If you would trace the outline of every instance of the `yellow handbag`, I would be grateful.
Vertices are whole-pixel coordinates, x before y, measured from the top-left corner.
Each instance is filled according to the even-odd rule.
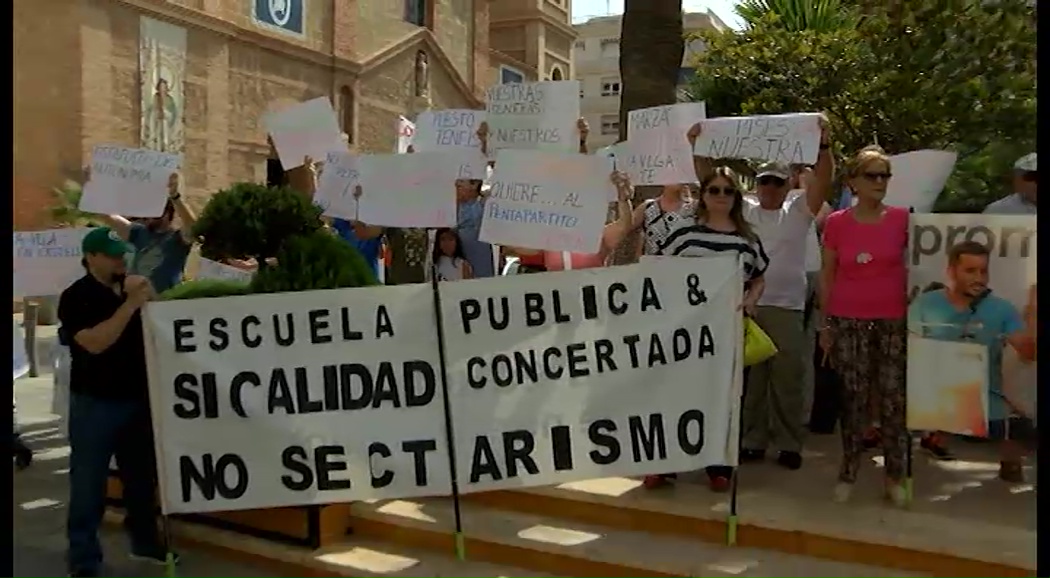
[[[768,335],[751,317],[745,317],[744,322],[744,366],[747,367],[761,363],[769,359],[777,354],[778,350],[772,339]]]

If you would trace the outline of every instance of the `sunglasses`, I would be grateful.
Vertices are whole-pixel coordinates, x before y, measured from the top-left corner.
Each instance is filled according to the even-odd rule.
[[[863,178],[870,182],[885,181],[889,181],[893,175],[889,172],[883,173],[866,172],[862,174]]]
[[[757,183],[760,185],[771,185],[779,187],[784,185],[786,182],[785,180],[775,176],[763,176],[757,179]]]
[[[729,187],[710,186],[705,189],[705,193],[715,196],[729,196],[731,197],[736,195],[737,191],[735,188]]]
[[[1037,171],[1024,171],[1021,176],[1022,180],[1029,182],[1037,182]]]

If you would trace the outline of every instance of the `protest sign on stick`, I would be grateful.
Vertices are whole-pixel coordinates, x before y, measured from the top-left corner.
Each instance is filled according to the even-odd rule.
[[[455,187],[455,180],[461,178],[467,179],[484,178],[471,172],[476,168],[468,151],[442,151],[397,155],[364,155],[357,158],[362,194],[358,202],[357,220],[376,226],[425,228],[436,227],[454,227],[457,221]]]
[[[330,152],[323,167],[314,196],[314,203],[321,207],[325,216],[349,220],[357,220],[358,201],[354,194],[355,187],[360,184],[360,178],[357,157],[349,152]]]
[[[116,214],[131,217],[160,217],[168,200],[169,177],[180,167],[181,157],[176,154],[110,145],[100,145],[93,148],[90,178],[84,185],[78,208],[84,212],[98,214]]]
[[[463,493],[555,484],[586,479],[694,470],[709,465],[735,463],[731,422],[736,419],[734,392],[739,392],[742,317],[737,310],[743,284],[735,258],[690,259],[689,268],[674,259],[643,264],[442,284],[441,295],[459,488]]]
[[[416,131],[413,138],[413,147],[415,152],[444,151],[460,151],[465,159],[471,159],[471,173],[484,175],[488,160],[481,154],[481,142],[477,135],[478,126],[485,120],[485,111],[465,109],[451,109],[438,111],[425,111],[420,113],[416,120]]]
[[[890,157],[893,178],[889,181],[884,201],[888,205],[912,209],[916,213],[931,213],[935,203],[953,170],[957,159],[957,153],[948,151],[932,150],[918,150]]]
[[[493,159],[500,149],[534,149],[558,152],[577,152],[579,148],[579,137],[576,126],[580,116],[579,97],[579,80],[565,81],[549,81],[519,84],[499,84],[488,89],[486,116],[489,131],[488,151]]]
[[[500,152],[494,171],[480,231],[480,240],[491,244],[544,250],[595,253],[599,250],[609,199],[616,194],[608,172],[608,160],[599,156],[522,150],[505,150]]]
[[[157,443],[163,509],[168,514],[336,503],[360,500],[449,494],[450,480],[431,287],[425,285],[405,285],[150,303],[144,313],[151,408]]]
[[[196,275],[196,279],[215,279],[237,281],[246,283],[251,281],[253,276],[252,272],[201,257],[199,261]]]
[[[618,146],[617,169],[627,173],[634,185],[655,185],[688,183],[697,182],[693,161],[693,152],[686,135],[690,127],[707,117],[704,102],[658,106],[629,112],[627,140]]]
[[[331,103],[327,97],[319,97],[267,114],[264,118],[264,124],[278,153],[281,163],[286,170],[302,166],[306,157],[319,161],[325,159],[329,152],[346,150],[347,145],[343,142],[342,133],[334,110]]]
[[[60,295],[72,282],[86,274],[82,264],[81,243],[89,228],[64,228],[30,232],[14,232],[13,240],[14,296],[20,297]]]
[[[795,113],[791,114],[714,118],[703,121],[701,134],[696,140],[694,152],[699,156],[714,158],[728,158],[773,161],[789,164],[800,163],[815,164],[818,156],[820,138],[819,113]]]

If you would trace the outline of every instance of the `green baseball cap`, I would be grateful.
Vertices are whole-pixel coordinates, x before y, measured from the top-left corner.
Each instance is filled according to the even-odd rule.
[[[97,227],[88,232],[82,240],[82,254],[103,254],[112,257],[123,257],[126,253],[131,252],[130,246],[121,238],[117,232],[108,227]]]

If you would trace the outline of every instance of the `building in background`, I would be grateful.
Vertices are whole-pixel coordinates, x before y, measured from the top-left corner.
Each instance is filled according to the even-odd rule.
[[[355,147],[368,153],[394,150],[396,120],[400,114],[410,118],[426,108],[481,108],[486,88],[494,82],[572,77],[572,30],[569,0],[85,0],[48,0],[47,10],[32,2],[16,2],[12,8],[16,59],[14,75],[14,225],[21,230],[47,227],[54,198],[52,190],[66,179],[80,179],[95,144],[138,146],[181,153],[188,200],[199,208],[209,195],[238,181],[265,181],[265,161],[269,151],[262,119],[266,113],[296,102],[327,95],[332,101],[341,125]]]
[[[619,40],[621,28],[621,15],[592,18],[575,26],[578,36],[574,48],[575,76],[581,83],[581,111],[591,127],[590,146],[594,149],[615,143],[618,139],[621,83],[619,64]],[[709,29],[723,30],[728,28],[720,18],[712,12],[683,13],[683,27],[687,37],[698,31]],[[693,76],[692,63],[704,47],[702,41],[695,39],[687,42],[679,77],[682,86]]]

